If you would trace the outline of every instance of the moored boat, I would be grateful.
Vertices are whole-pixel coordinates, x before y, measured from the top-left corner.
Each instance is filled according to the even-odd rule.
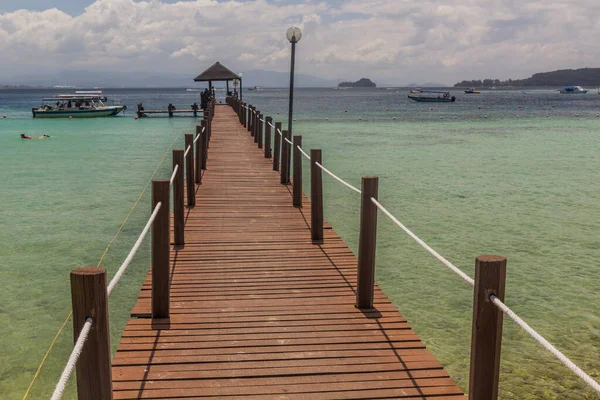
[[[564,88],[560,90],[560,93],[565,94],[584,94],[588,92],[588,90],[584,89],[580,86],[565,86]]]
[[[456,98],[450,95],[450,92],[444,91],[422,90],[411,90],[408,96],[409,99],[419,102],[455,102]]]
[[[87,93],[71,94],[59,94],[54,97],[43,99],[43,105],[37,108],[32,108],[32,113],[34,118],[86,118],[114,116],[125,110],[127,106],[121,105],[105,105],[103,101],[107,101],[106,97],[101,94],[103,92]]]
[[[464,91],[465,94],[478,94],[482,93],[480,91],[475,89],[476,88],[469,88]]]

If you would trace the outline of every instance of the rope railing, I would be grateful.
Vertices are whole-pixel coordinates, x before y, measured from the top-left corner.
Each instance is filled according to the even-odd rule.
[[[556,358],[565,366],[586,383],[600,395],[600,384],[585,372],[561,352],[524,321],[513,311],[494,295],[490,295],[490,301],[499,309],[510,318],[535,340]]]
[[[188,154],[191,149],[191,146],[188,146],[185,151],[184,153],[184,157],[187,157]]]
[[[78,360],[82,352],[84,344],[88,337],[89,331],[93,322],[91,318],[87,318],[85,323],[82,329],[59,381],[50,400],[59,400],[63,394],[67,383]],[[106,288],[107,296],[110,296],[113,290],[124,274],[140,247],[155,219],[163,203],[158,202],[153,211],[149,219],[137,240],[126,258]]]
[[[156,217],[162,205],[162,202],[158,202],[155,207],[150,217],[140,235],[126,258],[116,273],[113,278],[107,286],[107,294],[109,297],[112,291],[119,281],[133,259],[146,236]]]
[[[72,373],[83,350],[83,347],[87,339],[93,322],[92,318],[88,317],[85,322],[81,330],[75,345],[64,370],[54,390],[51,400],[60,400],[66,387],[66,385]]]
[[[337,176],[318,162],[314,163],[321,169],[333,178],[347,187],[356,192],[360,194],[361,190],[353,186]]]
[[[600,384],[580,368],[542,336],[523,320],[502,301],[492,294],[488,297],[494,305],[510,318],[557,359],[598,393],[600,394]],[[375,199],[369,199],[387,216],[399,227],[418,243],[422,247],[474,288],[475,283],[474,280],[428,245],[403,224]]]
[[[298,150],[300,151],[303,156],[304,156],[309,160],[311,160],[311,157],[300,147],[302,146],[297,146]]]
[[[170,178],[170,186],[172,186],[175,179],[177,175],[179,167],[179,164],[177,164],[174,169],[172,174]]]
[[[549,342],[522,319],[499,298],[492,293],[488,298],[495,307],[511,319],[543,347],[571,371],[585,382],[595,391],[600,394],[600,384],[585,372]],[[465,273],[459,268],[445,258],[409,229],[401,222],[374,197],[368,197],[374,206],[386,215],[390,220],[407,234],[423,248],[472,287],[477,288],[475,280]],[[342,184],[357,193],[362,194],[360,190],[339,177],[323,166],[319,161],[314,164],[323,171]],[[291,141],[284,136],[281,130],[276,128],[272,123],[267,122],[269,126],[275,130],[286,142],[293,145]],[[298,145],[296,147],[303,156],[309,160],[312,158]],[[368,190],[363,196],[368,196],[369,192]],[[244,105],[246,109],[250,108]]]

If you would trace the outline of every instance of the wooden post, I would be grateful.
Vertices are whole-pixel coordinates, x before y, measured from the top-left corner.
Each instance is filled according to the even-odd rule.
[[[477,257],[475,267],[475,280],[473,308],[469,393],[469,400],[497,400],[498,392],[503,316],[503,312],[492,303],[490,298],[492,294],[500,300],[504,302],[506,269],[506,258],[500,256],[484,255]]]
[[[286,185],[290,183],[289,177],[290,177],[289,171],[290,163],[289,161],[290,157],[290,151],[289,153],[290,148],[288,142],[283,138],[287,138],[288,134],[288,130],[282,130],[281,153],[281,166],[280,183]]]
[[[106,282],[106,269],[95,267],[73,269],[70,275],[72,300],[74,341],[76,342],[87,318],[92,317],[92,323],[87,340],[82,350],[79,361],[76,365],[77,391],[79,400],[113,400],[110,343],[110,334],[108,312],[108,304]]]
[[[311,159],[311,236],[314,243],[322,243],[324,238],[323,233],[323,203],[322,180],[322,169],[316,165],[317,161],[320,165],[322,162],[322,153],[321,149],[311,149],[310,153]]]
[[[206,144],[208,150],[208,147],[209,149],[212,132],[212,120],[214,116],[214,103],[210,102],[211,106],[209,108],[209,112],[207,120],[207,129],[206,131],[207,135]],[[208,153],[206,153],[206,154],[208,158]]]
[[[275,125],[274,135],[273,164],[273,170],[275,171],[279,171],[279,164],[281,148],[281,137],[278,132],[279,131],[281,130],[282,124],[281,122],[276,122]]]
[[[265,125],[264,150],[265,158],[270,158],[271,156],[271,131],[272,117],[268,116],[265,119],[266,122]]]
[[[200,161],[202,170],[206,170],[207,160],[207,153],[208,147],[207,149],[208,142],[207,129],[207,122],[208,121],[205,120],[201,121],[201,127],[205,129],[204,133],[203,133],[201,138],[199,141],[201,144],[201,159]]]
[[[247,116],[248,114],[247,103],[243,102],[245,103],[241,103],[245,106],[242,110],[242,111],[243,117],[242,115],[243,122],[243,126],[246,127],[247,127]]]
[[[262,120],[264,120],[264,118],[263,114],[259,114],[258,117],[258,148],[262,149],[263,147],[263,124]]]
[[[253,129],[254,143],[258,143],[259,132],[260,112],[257,110],[256,114],[254,116],[254,124]]]
[[[174,238],[174,245],[179,246],[185,246],[184,233],[184,157],[184,150],[173,150],[173,168],[178,165],[178,171],[173,182],[173,202]]]
[[[362,177],[362,183],[359,246],[357,276],[356,307],[360,309],[369,309],[373,308],[376,246],[377,224],[377,208],[371,200],[373,198],[378,199],[378,177]]]
[[[202,124],[200,125],[196,125],[196,129],[195,146],[195,184],[201,184],[202,174],[202,144]],[[197,137],[200,136],[200,138]]]
[[[163,203],[152,226],[152,292],[151,296],[152,310],[152,318],[169,318],[169,291],[170,269],[170,203],[169,188],[170,184],[169,180],[153,180],[152,185],[152,213],[159,202]]]
[[[302,156],[298,147],[302,147],[302,135],[295,135],[293,138],[293,199],[293,205],[296,207],[302,207],[302,196],[303,192],[302,185]]]
[[[185,170],[187,186],[187,203],[188,207],[195,207],[195,196],[194,175],[194,171],[193,167],[194,165],[193,142],[193,134],[185,134],[185,149],[191,148],[187,155],[185,165]]]
[[[248,108],[248,121],[247,128],[248,132],[252,133],[253,110],[253,106],[249,105]]]

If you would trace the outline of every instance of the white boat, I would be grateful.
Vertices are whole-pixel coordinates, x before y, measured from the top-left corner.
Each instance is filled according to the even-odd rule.
[[[564,88],[560,90],[560,93],[565,94],[584,94],[588,92],[588,90],[584,89],[580,86],[565,86]]]
[[[85,118],[114,116],[125,110],[127,106],[121,105],[105,105],[103,101],[107,101],[106,97],[100,93],[78,94],[59,94],[54,97],[43,99],[43,105],[37,108],[32,108],[33,118]]]

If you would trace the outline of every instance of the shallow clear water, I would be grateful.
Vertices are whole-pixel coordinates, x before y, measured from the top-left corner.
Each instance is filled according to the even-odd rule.
[[[381,201],[400,220],[444,256],[472,276],[475,256],[488,252],[508,257],[506,303],[589,373],[599,378],[600,322],[598,288],[600,209],[597,202],[600,95],[563,96],[553,91],[485,92],[480,95],[459,95],[456,104],[419,104],[408,101],[405,90],[363,90],[301,89],[296,92],[294,133],[303,135],[304,148],[323,148],[323,164],[356,186],[363,175],[378,175]],[[192,133],[195,122],[192,118],[133,120],[131,112],[124,117],[89,120],[32,120],[28,110],[48,93],[28,92],[0,92],[0,114],[8,114],[0,123],[0,201],[3,206],[0,216],[0,335],[4,351],[0,356],[0,392],[3,398],[21,398],[45,352],[70,309],[68,271],[79,266],[96,265],[173,140],[180,149],[184,132]],[[384,216],[380,216],[378,228],[377,281],[464,390],[468,384],[472,292],[467,285],[400,231]],[[501,399],[571,399],[594,398],[585,385],[544,351],[509,320],[505,319],[502,355]],[[357,244],[359,200],[356,194],[325,176],[325,217],[354,250]],[[114,348],[147,269],[150,254],[145,246],[110,300],[112,343]],[[111,277],[124,258],[149,215],[149,195],[147,190],[102,262]],[[148,108],[172,103],[179,107],[193,103],[197,94],[177,90],[105,90],[107,96],[121,98],[132,111],[140,101]],[[73,345],[69,320],[33,388],[31,398],[48,397]],[[287,90],[245,92],[246,100],[279,121],[287,114]],[[47,140],[20,140],[19,133],[52,135]],[[171,162],[169,153],[155,176],[167,177]]]

